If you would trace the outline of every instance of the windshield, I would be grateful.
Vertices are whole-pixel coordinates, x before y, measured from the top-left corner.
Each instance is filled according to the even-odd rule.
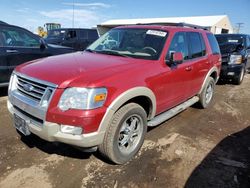
[[[131,57],[135,58],[144,59],[157,60],[160,56],[162,50],[167,36],[167,31],[153,30],[145,29],[117,28],[119,29],[113,29],[106,33],[86,49],[89,51],[97,53],[101,53],[111,55]]]
[[[221,45],[229,43],[239,43],[244,45],[244,38],[243,36],[235,35],[221,36],[217,35],[216,38],[219,44]]]
[[[63,38],[65,34],[66,30],[50,30],[49,32],[48,30],[48,34],[47,38]]]

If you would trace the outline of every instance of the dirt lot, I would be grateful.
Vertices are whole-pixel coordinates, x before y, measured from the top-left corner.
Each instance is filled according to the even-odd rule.
[[[12,126],[11,118],[6,107],[6,91],[1,91],[0,104],[0,187],[34,187],[38,188],[43,187],[189,187],[193,188],[198,187],[250,187],[250,91],[250,75],[248,75],[241,86],[236,86],[228,84],[224,85],[217,85],[214,101],[211,107],[205,110],[199,109],[193,106],[165,123],[149,131],[143,147],[135,159],[124,165],[120,166],[110,164],[96,153],[85,153],[64,144],[46,142],[35,136],[25,137],[20,137]]]

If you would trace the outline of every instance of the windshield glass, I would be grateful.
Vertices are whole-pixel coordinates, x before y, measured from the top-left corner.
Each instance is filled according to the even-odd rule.
[[[47,38],[63,38],[65,34],[66,30],[50,30],[49,32],[48,30],[48,34]]]
[[[113,29],[106,33],[86,49],[89,51],[97,53],[101,53],[111,55],[130,57],[144,59],[157,60],[160,56],[162,50],[167,36],[167,31],[155,30],[145,29],[117,28],[119,29]]]
[[[242,36],[236,35],[220,36],[217,35],[216,38],[218,42],[220,45],[228,43],[239,43],[244,45],[244,37]]]

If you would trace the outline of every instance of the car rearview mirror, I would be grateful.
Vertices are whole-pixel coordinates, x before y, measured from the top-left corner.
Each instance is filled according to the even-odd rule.
[[[42,39],[40,39],[40,49],[43,50],[46,48],[46,42]]]

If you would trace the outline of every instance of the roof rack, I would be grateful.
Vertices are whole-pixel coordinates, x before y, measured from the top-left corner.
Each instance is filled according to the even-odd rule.
[[[166,23],[161,22],[157,23],[158,22],[154,23],[139,23],[135,25],[157,25],[170,26],[185,27],[193,28],[196,29],[200,29],[207,30],[210,28],[208,27],[202,26],[191,24],[190,24],[183,22],[176,23],[170,22],[164,22]]]

